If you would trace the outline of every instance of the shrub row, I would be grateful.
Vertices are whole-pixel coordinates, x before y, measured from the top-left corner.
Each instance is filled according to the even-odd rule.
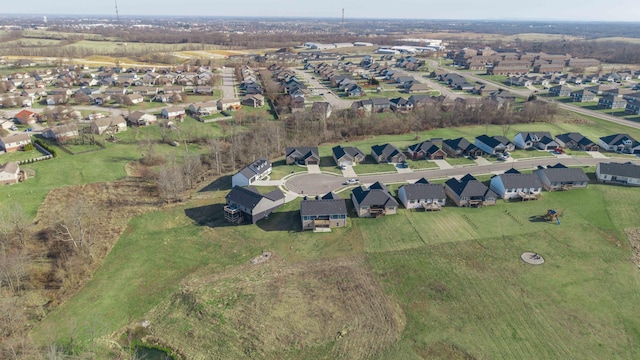
[[[53,158],[53,156],[51,155],[44,155],[46,156],[42,156],[25,160],[18,161],[18,163],[19,165],[28,164],[40,161],[47,160]]]
[[[52,155],[50,156],[57,157],[57,153],[56,152],[53,148],[46,144],[41,140],[36,138],[35,143],[36,144],[48,152],[48,153]]]

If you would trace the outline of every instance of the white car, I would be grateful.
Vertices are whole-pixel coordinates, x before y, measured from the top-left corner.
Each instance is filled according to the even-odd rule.
[[[359,180],[357,179],[349,179],[343,184],[347,185],[351,185],[359,183]]]

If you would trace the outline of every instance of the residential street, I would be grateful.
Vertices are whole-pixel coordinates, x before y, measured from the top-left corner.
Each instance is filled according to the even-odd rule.
[[[640,159],[620,158],[611,158],[605,159],[588,157],[590,158],[575,157],[559,159],[555,157],[551,158],[537,158],[520,160],[513,162],[492,163],[487,165],[480,165],[460,167],[456,167],[449,169],[438,169],[416,170],[410,173],[399,173],[359,176],[360,184],[369,184],[379,181],[385,183],[399,183],[417,180],[425,176],[428,180],[462,176],[468,173],[473,175],[498,174],[513,168],[520,170],[534,169],[539,165],[543,166],[554,165],[560,162],[568,166],[594,166],[601,162],[618,162],[622,163],[632,161],[640,166]],[[346,179],[338,175],[301,173],[286,180],[285,187],[289,190],[300,195],[321,195],[331,191],[337,191],[345,187],[343,183]]]
[[[354,100],[344,100],[339,97],[328,89],[317,80],[314,75],[299,69],[294,69],[296,74],[302,78],[318,92],[323,94],[324,99],[332,105],[332,109],[344,109],[349,108]]]
[[[222,82],[221,89],[223,94],[222,99],[233,99],[237,98],[235,87],[235,83],[234,78],[235,78],[234,69],[230,67],[225,67],[222,71]]]

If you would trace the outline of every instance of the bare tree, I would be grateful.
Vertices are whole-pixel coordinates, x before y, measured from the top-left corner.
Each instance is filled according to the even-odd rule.
[[[92,236],[95,225],[95,207],[85,199],[80,197],[63,205],[59,212],[60,216],[59,221],[53,225],[53,234],[56,241],[71,243],[76,252],[93,257],[91,247],[95,242]]]
[[[184,173],[182,167],[177,162],[174,154],[170,156],[168,163],[159,170],[156,180],[159,192],[167,202],[180,201],[182,197],[182,193],[186,188]]]

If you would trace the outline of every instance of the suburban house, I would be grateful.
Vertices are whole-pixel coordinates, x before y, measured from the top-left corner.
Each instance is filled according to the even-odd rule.
[[[414,105],[407,100],[407,99],[400,97],[396,98],[394,98],[390,100],[390,109],[395,112],[404,113],[408,112],[412,110]]]
[[[379,163],[387,162],[394,163],[401,163],[406,161],[406,155],[393,145],[387,143],[382,145],[376,145],[371,147],[371,155],[376,162]]]
[[[398,197],[406,209],[411,209],[438,210],[446,204],[446,196],[444,186],[440,184],[431,184],[424,178],[423,178],[414,183],[401,186],[398,190]]]
[[[155,115],[146,113],[142,111],[135,111],[127,116],[127,120],[131,125],[140,126],[147,126],[156,122],[157,122],[157,118]]]
[[[555,149],[558,145],[553,139],[549,132],[521,132],[516,134],[514,138],[514,143],[517,148],[523,149],[527,149],[536,148],[542,150],[550,150]]]
[[[480,135],[475,138],[475,145],[482,151],[488,154],[492,155],[496,155],[501,154],[507,151],[507,146],[498,140],[496,136],[492,137],[485,135]],[[511,146],[511,152],[513,149],[513,144],[505,138]]]
[[[548,92],[550,97],[551,96],[557,96],[561,97],[570,96],[572,91],[572,88],[566,85],[559,85],[557,86],[551,87]]]
[[[379,182],[376,182],[367,188],[363,185],[353,189],[351,197],[356,211],[359,217],[376,217],[395,214],[397,213],[398,203],[390,193],[385,185]]]
[[[339,145],[332,148],[332,152],[333,158],[337,165],[337,166],[341,166],[345,165],[350,166],[365,161],[366,156],[361,150],[355,147],[343,147]]]
[[[481,157],[483,154],[483,150],[478,147],[462,137],[455,139],[448,139],[443,141],[442,146],[442,150],[446,152],[449,156],[456,157],[464,156],[477,157]]]
[[[11,152],[23,149],[25,145],[30,144],[31,142],[31,137],[29,133],[15,133],[0,138],[0,147],[3,151],[7,152]]]
[[[224,209],[225,220],[233,224],[238,224],[244,222],[254,224],[258,221],[269,216],[274,211],[285,203],[285,195],[278,189],[274,190],[266,194],[260,194],[256,188],[251,186],[245,187],[235,186],[226,196],[226,205]]]
[[[455,178],[451,178],[445,182],[445,191],[448,197],[459,207],[468,206],[480,207],[484,205],[495,205],[497,198],[497,194],[490,189],[485,185],[470,174],[467,174],[459,180]]]
[[[615,134],[599,138],[599,144],[601,148],[610,151],[633,154],[640,153],[640,143],[633,138],[627,134]]]
[[[371,98],[372,106],[372,111],[375,112],[382,112],[391,110],[391,104],[388,98]]]
[[[264,106],[264,96],[260,94],[248,94],[243,97],[241,103],[243,105],[255,108]]]
[[[490,189],[503,199],[509,199],[520,198],[523,200],[537,199],[537,196],[542,192],[542,185],[537,176],[531,173],[523,174],[514,169],[512,169],[502,174],[498,175],[492,177],[490,183]]]
[[[598,101],[598,107],[601,108],[614,109],[625,108],[627,104],[627,101],[621,98],[615,96],[609,95],[608,95],[601,97]]]
[[[320,159],[319,153],[317,147],[287,147],[285,150],[286,161],[285,161],[287,165],[295,164],[312,165],[319,165]]]
[[[541,167],[534,171],[534,173],[540,180],[543,186],[547,191],[566,190],[576,187],[587,187],[589,180],[587,176],[581,168],[569,168],[561,164],[557,164],[553,166]]]
[[[8,162],[0,166],[0,185],[6,185],[17,184],[20,180],[20,170],[19,166],[17,162]]]
[[[438,159],[442,160],[446,158],[446,153],[431,141],[426,141],[411,145],[408,148],[408,152],[411,158],[415,160],[420,159],[425,159],[434,160]]]
[[[42,136],[49,139],[52,139],[58,142],[64,142],[79,135],[78,128],[76,124],[69,124],[67,125],[60,125],[52,127],[46,129],[42,131]]]
[[[629,186],[640,186],[640,166],[629,162],[625,163],[598,163],[596,167],[596,177],[599,182],[617,184]]]
[[[20,111],[13,117],[17,120],[22,124],[27,125],[31,125],[36,123],[39,118],[39,114],[36,113],[25,109],[24,109]]]
[[[560,147],[574,150],[591,151],[599,151],[599,146],[581,134],[576,132],[571,132],[554,136],[556,141]]]
[[[580,90],[579,90],[571,92],[570,96],[573,102],[587,102],[596,101],[596,94],[588,90],[584,89]]]
[[[218,113],[218,107],[216,101],[210,101],[206,102],[201,102],[193,103],[189,105],[188,110],[193,114],[203,116],[207,116],[213,114]]]
[[[317,197],[310,199],[305,198],[300,204],[300,212],[303,230],[322,230],[346,226],[347,220],[347,211],[346,200],[339,197],[331,192],[321,197]]]
[[[241,186],[241,187],[246,186],[253,184],[257,180],[264,180],[271,174],[272,170],[272,165],[270,161],[263,158],[259,158],[232,176],[232,187]]]
[[[90,127],[91,133],[96,134],[110,134],[122,132],[127,130],[127,125],[125,119],[121,116],[112,116],[108,117],[97,119],[91,122]]]
[[[130,102],[130,104],[138,104],[143,102],[144,101],[144,97],[142,95],[138,94],[127,94],[129,95],[125,95],[125,101]]]
[[[217,101],[217,105],[218,109],[222,111],[227,110],[236,110],[241,108],[241,101],[238,99],[220,99]]]
[[[172,107],[163,108],[161,112],[162,117],[166,119],[180,119],[184,118],[185,114],[185,109],[181,107],[174,107],[176,106]]]

